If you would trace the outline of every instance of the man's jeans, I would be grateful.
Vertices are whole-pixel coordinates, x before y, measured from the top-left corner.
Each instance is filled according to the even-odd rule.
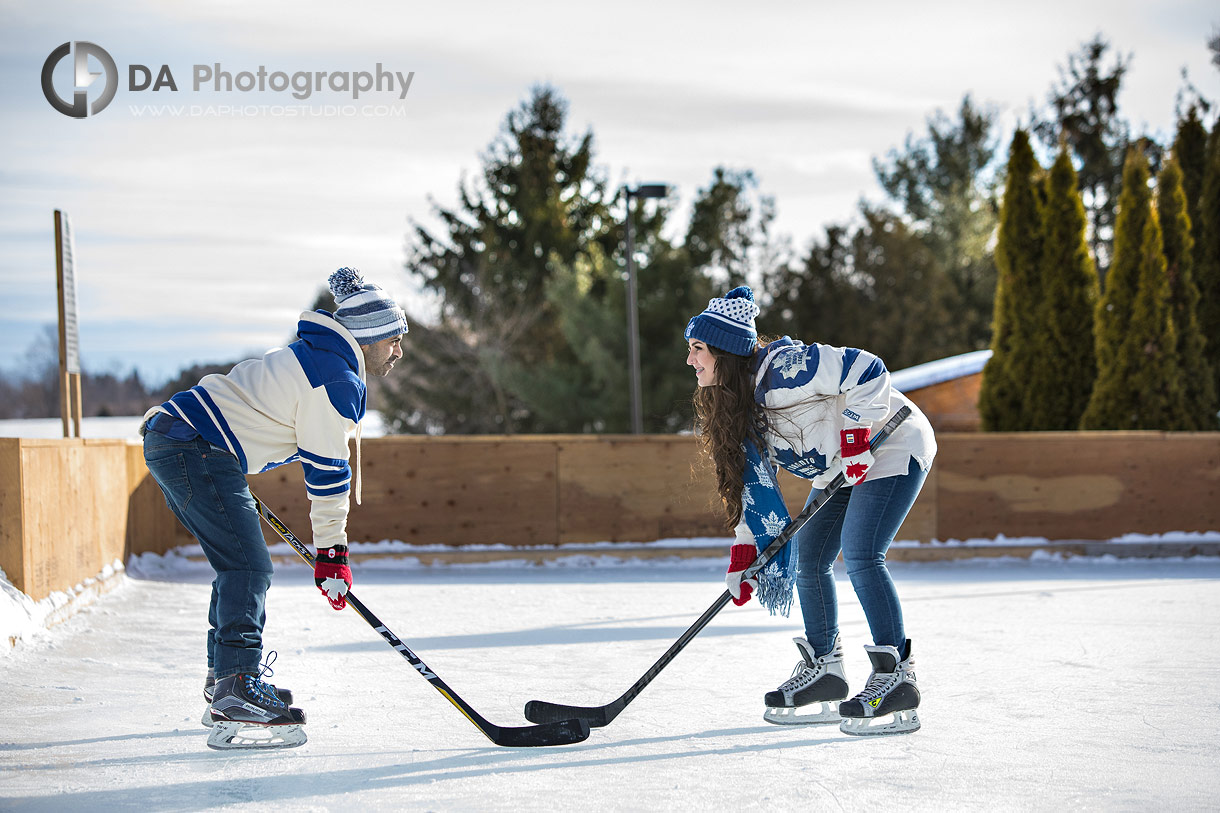
[[[805,626],[805,636],[819,657],[828,653],[838,632],[838,610],[833,564],[842,550],[847,572],[868,621],[874,644],[896,647],[901,654],[905,638],[901,607],[885,562],[886,551],[914,502],[927,475],[912,458],[906,475],[888,477],[873,481],[867,479],[853,487],[844,487],[796,533],[794,542],[799,548],[797,591]]]
[[[171,510],[200,543],[217,576],[212,585],[206,660],[218,678],[239,673],[258,672],[262,654],[262,632],[265,621],[265,594],[271,583],[272,563],[260,528],[258,512],[237,458],[197,437],[190,440],[176,440],[150,430],[144,436],[144,456],[149,470],[160,487]]]

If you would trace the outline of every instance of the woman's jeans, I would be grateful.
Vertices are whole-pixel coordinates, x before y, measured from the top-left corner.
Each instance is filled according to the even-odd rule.
[[[927,475],[912,458],[906,475],[864,481],[852,487],[844,487],[796,533],[794,541],[798,547],[797,593],[805,625],[805,637],[819,657],[829,653],[838,634],[838,610],[833,564],[842,550],[847,573],[867,618],[874,644],[895,647],[901,652],[906,639],[898,596],[885,563],[886,552],[919,493]]]
[[[262,632],[265,621],[265,594],[271,583],[272,563],[261,529],[254,501],[237,458],[199,438],[179,441],[150,430],[144,435],[144,454],[148,469],[160,487],[171,510],[200,543],[207,558],[217,575],[212,585],[207,642],[207,662],[218,678],[239,673],[257,673],[262,656]]]

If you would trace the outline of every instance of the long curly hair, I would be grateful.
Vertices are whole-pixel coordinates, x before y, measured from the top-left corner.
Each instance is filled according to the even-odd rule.
[[[703,449],[714,465],[719,496],[726,511],[727,527],[731,530],[740,522],[742,515],[742,496],[746,458],[743,444],[748,439],[761,447],[761,438],[766,426],[765,411],[754,401],[754,381],[750,368],[752,357],[738,355],[707,345],[715,360],[715,383],[711,386],[696,388],[693,398],[695,432]]]

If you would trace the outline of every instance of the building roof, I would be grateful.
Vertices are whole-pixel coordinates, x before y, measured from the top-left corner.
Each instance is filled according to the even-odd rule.
[[[897,371],[891,373],[891,384],[901,392],[906,393],[958,378],[981,372],[987,360],[991,357],[992,350],[986,349],[936,360]]]

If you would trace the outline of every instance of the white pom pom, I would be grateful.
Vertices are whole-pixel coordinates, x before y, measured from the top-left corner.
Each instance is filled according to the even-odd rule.
[[[364,283],[361,273],[355,269],[344,267],[333,273],[328,279],[329,288],[335,297],[348,296],[359,292]]]

